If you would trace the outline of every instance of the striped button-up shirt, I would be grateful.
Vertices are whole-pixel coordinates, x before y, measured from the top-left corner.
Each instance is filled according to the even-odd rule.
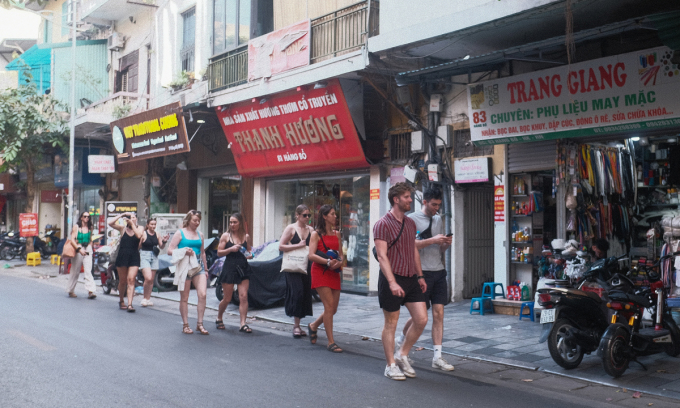
[[[406,277],[410,277],[417,274],[415,255],[416,223],[405,215],[403,232],[396,243],[387,251],[387,254],[393,274]],[[388,248],[397,237],[403,224],[397,220],[390,211],[378,221],[377,221],[373,228],[374,240],[381,240],[387,242]]]

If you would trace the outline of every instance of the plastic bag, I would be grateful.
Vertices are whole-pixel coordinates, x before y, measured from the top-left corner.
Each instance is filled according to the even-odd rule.
[[[577,219],[575,210],[571,209],[566,228],[567,231],[572,232],[576,232],[577,230]]]

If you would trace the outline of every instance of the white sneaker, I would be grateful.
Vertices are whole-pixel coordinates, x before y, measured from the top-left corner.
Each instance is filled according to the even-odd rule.
[[[146,299],[142,299],[142,302],[141,300],[140,304],[142,307],[147,307],[148,305],[148,301]]]
[[[147,306],[153,306],[153,303],[150,298],[148,301],[147,299]]]
[[[386,366],[384,373],[385,376],[393,380],[402,381],[406,379],[405,375],[404,375],[400,369],[396,364],[394,364]]]
[[[432,368],[436,368],[440,369],[444,371],[452,371],[454,370],[454,366],[450,364],[445,360],[441,357],[432,360]]]
[[[396,363],[402,371],[405,376],[411,378],[416,378],[416,373],[410,364],[410,360],[408,356],[402,357],[396,353],[394,357]]]

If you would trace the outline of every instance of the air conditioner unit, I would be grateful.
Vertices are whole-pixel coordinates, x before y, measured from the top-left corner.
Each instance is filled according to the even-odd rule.
[[[437,135],[436,144],[437,148],[442,148],[443,146],[450,147],[452,146],[452,127],[448,125],[444,125],[437,128]]]
[[[124,48],[125,44],[125,36],[122,35],[116,32],[113,32],[108,38],[108,49],[112,51],[118,51]]]

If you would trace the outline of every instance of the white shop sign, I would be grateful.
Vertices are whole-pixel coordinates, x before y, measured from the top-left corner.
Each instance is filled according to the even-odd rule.
[[[671,62],[673,51],[665,46],[651,49],[594,60],[485,82],[468,86],[468,104],[472,141],[477,145],[502,144],[538,140],[640,131],[667,127],[680,126],[680,101],[677,97],[680,92],[680,68]]]
[[[480,158],[464,159],[454,161],[455,183],[472,183],[489,182],[490,180],[491,158],[485,157]]]
[[[113,155],[88,155],[88,173],[115,173],[115,160]]]

